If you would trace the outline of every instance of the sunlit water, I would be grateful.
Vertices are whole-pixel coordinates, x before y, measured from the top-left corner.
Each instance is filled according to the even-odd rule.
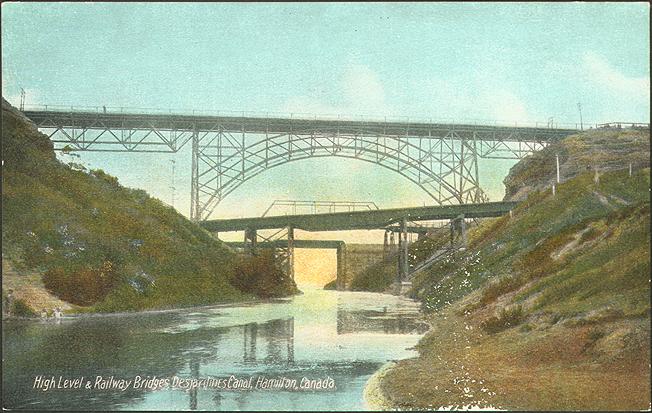
[[[49,321],[10,321],[3,324],[3,407],[12,409],[195,410],[364,410],[363,389],[369,377],[387,361],[415,356],[411,349],[428,327],[418,319],[418,304],[406,299],[382,294],[325,291],[303,287],[304,295],[272,302],[161,313],[72,319],[65,319],[60,323]],[[95,388],[97,376],[133,382],[124,390]],[[157,388],[133,388],[135,376],[170,380],[169,385]],[[82,383],[90,381],[91,389],[58,389],[60,376],[63,380],[84,377]],[[179,383],[172,385],[175,377],[183,379],[213,380],[209,386],[189,389]],[[334,388],[318,389],[300,388],[308,380],[320,380],[327,385],[331,378]],[[265,389],[262,380],[285,378],[283,388]],[[252,382],[254,389],[233,389],[235,381],[231,376],[243,383]],[[54,377],[55,387],[43,392],[45,380]]]

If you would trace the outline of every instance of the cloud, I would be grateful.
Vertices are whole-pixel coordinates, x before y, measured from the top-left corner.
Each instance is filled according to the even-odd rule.
[[[383,114],[387,113],[384,88],[378,75],[368,67],[360,64],[355,64],[347,67],[342,80],[342,89],[348,105],[352,109],[357,109],[358,113]]]
[[[367,66],[359,64],[352,64],[347,66],[340,80],[337,84],[336,99],[339,103],[327,103],[321,97],[301,95],[290,98],[282,105],[280,110],[284,112],[334,116],[340,115],[347,116],[366,115],[381,118],[390,112],[385,100],[385,91],[381,80],[377,73]]]
[[[464,80],[454,77],[450,79],[434,78],[424,80],[422,86],[416,85],[412,88],[419,94],[414,96],[414,100],[420,104],[424,102],[432,102],[434,114],[427,116],[434,121],[453,122],[478,122],[511,124],[515,123],[520,124],[536,122],[522,98],[517,92],[503,85],[478,79]]]
[[[510,91],[499,89],[493,91],[489,94],[484,95],[480,101],[484,101],[484,106],[490,117],[495,120],[501,122],[517,123],[530,122],[531,120],[524,103],[517,95]]]
[[[629,77],[625,75],[612,66],[608,61],[601,56],[593,52],[586,52],[583,57],[583,62],[590,81],[595,84],[616,93],[643,100],[649,100],[650,96],[650,77]]]

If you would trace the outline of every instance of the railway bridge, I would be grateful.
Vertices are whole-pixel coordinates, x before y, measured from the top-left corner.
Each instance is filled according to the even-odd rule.
[[[244,242],[230,245],[254,252],[257,247],[271,247],[282,251],[281,256],[286,266],[287,273],[294,277],[294,248],[337,248],[338,268],[338,277],[342,272],[345,262],[343,251],[344,242],[339,241],[295,240],[295,230],[315,231],[365,230],[380,229],[393,230],[396,226],[400,232],[398,245],[397,282],[406,281],[409,275],[408,256],[408,233],[410,229],[408,222],[439,220],[459,220],[462,238],[465,238],[465,219],[495,217],[507,214],[516,206],[516,202],[485,202],[486,203],[369,210],[320,214],[286,215],[202,221],[200,225],[207,230],[217,234],[222,232],[241,231],[245,233]],[[283,239],[267,239],[260,244],[258,231],[276,229]],[[414,232],[419,232],[424,227],[414,227]],[[343,283],[338,279],[338,288]]]
[[[327,116],[319,117],[311,115],[190,111],[180,112],[99,107],[89,108],[50,106],[27,107],[24,114],[49,136],[56,148],[77,151],[122,152],[176,152],[187,145],[191,145],[191,219],[201,222],[208,219],[220,201],[248,180],[276,166],[309,158],[336,157],[374,163],[399,174],[420,187],[438,205],[479,203],[488,200],[480,186],[478,159],[519,159],[553,142],[577,131],[577,127],[559,128],[551,124],[511,125],[460,123],[445,123],[404,118],[373,119],[361,117]]]

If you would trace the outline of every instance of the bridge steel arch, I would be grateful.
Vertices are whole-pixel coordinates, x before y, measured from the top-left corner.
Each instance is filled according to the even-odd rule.
[[[477,162],[478,157],[474,142],[463,139],[456,142],[454,136],[447,136],[442,139],[430,139],[419,144],[401,136],[390,136],[338,135],[334,133],[316,133],[312,131],[296,131],[292,133],[268,135],[261,140],[247,145],[242,138],[238,139],[231,132],[221,131],[197,140],[197,188],[194,201],[196,217],[207,217],[222,200],[246,181],[272,168],[292,162],[313,158],[334,157],[352,159],[375,164],[399,174],[414,183],[427,193],[437,204],[481,202],[485,197],[480,187]]]
[[[487,199],[480,186],[478,158],[518,159],[540,149],[549,143],[576,132],[576,129],[557,129],[550,125],[530,127],[420,122],[354,119],[328,118],[249,116],[245,113],[234,115],[165,112],[149,113],[113,108],[77,109],[73,107],[60,108],[48,106],[25,110],[24,114],[49,136],[56,149],[103,152],[151,152],[174,153],[186,145],[191,145],[192,161],[191,196],[191,219],[198,221],[206,220],[222,200],[246,181],[267,170],[286,163],[312,158],[337,157],[373,163],[399,174],[419,186],[438,204],[478,203]]]

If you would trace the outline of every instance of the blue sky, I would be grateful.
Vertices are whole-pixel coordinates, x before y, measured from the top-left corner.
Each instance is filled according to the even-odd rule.
[[[433,119],[544,122],[551,116],[558,122],[579,123],[577,103],[581,101],[585,122],[628,121],[649,122],[649,6],[644,3],[539,3],[527,4],[499,3],[255,4],[2,3],[2,93],[9,101],[17,104],[20,86],[27,91],[27,104],[51,104],[230,110],[420,117]],[[274,198],[374,200],[382,206],[421,205],[429,199],[411,183],[374,165],[338,160],[310,160],[279,167],[246,183],[220,205],[214,216],[260,214]],[[171,161],[176,158],[176,206],[187,215],[189,207],[189,155],[185,151],[174,156],[147,157],[86,154],[81,158],[93,167],[102,167],[129,186],[140,186],[162,199],[171,202]],[[494,200],[502,196],[502,179],[513,162],[482,163],[482,183]]]

